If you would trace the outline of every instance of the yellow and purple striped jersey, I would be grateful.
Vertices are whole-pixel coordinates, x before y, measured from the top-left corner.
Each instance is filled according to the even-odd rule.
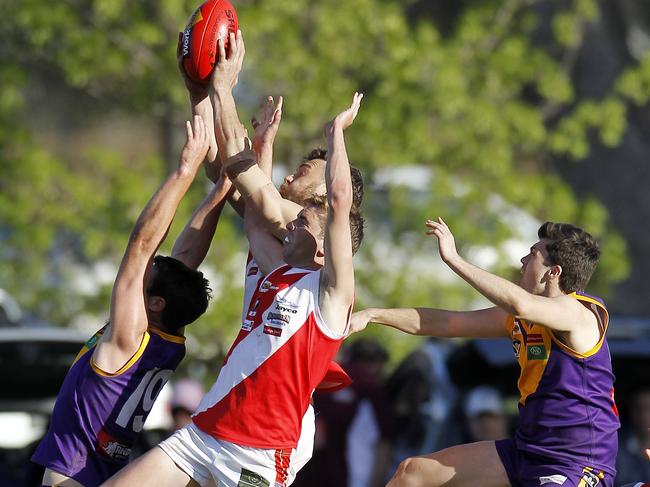
[[[49,429],[32,457],[33,462],[67,476],[88,487],[98,486],[116,472],[128,462],[132,445],[140,432],[158,394],[185,354],[185,338],[150,328],[143,336],[140,346],[128,362],[114,374],[103,371],[92,360],[94,349],[104,330],[100,330],[85,344],[70,368],[60,389],[53,411]]]
[[[613,394],[614,377],[609,350],[605,336],[609,322],[608,313],[601,299],[581,293],[573,293],[570,295],[596,314],[600,331],[600,340],[591,350],[583,354],[576,352],[561,342],[551,329],[513,316],[508,317],[506,325],[512,339],[515,355],[521,368],[518,386],[520,393],[519,409],[520,423],[515,438],[517,448],[534,454],[591,465],[614,475],[617,449],[617,431],[620,425]]]

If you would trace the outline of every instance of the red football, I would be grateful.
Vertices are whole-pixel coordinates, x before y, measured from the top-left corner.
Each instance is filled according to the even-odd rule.
[[[218,57],[217,39],[222,39],[228,50],[228,36],[230,32],[236,33],[238,28],[238,21],[236,11],[228,0],[206,0],[191,16],[183,33],[182,57],[184,70],[190,78],[198,82],[207,83]]]

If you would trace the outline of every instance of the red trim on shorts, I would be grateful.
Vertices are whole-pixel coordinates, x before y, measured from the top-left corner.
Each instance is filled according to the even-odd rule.
[[[275,487],[285,487],[288,475],[288,471],[290,462],[290,458],[292,449],[287,448],[283,449],[275,449],[275,471],[276,469]]]

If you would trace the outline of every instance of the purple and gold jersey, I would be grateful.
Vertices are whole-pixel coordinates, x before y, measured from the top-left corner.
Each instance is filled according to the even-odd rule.
[[[518,386],[521,395],[519,404],[520,424],[515,437],[517,448],[535,454],[554,459],[571,461],[601,469],[611,475],[615,474],[615,460],[617,452],[617,434],[620,424],[613,396],[614,378],[609,350],[605,337],[608,324],[608,314],[603,302],[598,298],[572,292],[571,296],[578,300],[596,315],[600,332],[600,340],[589,352],[580,354],[563,344],[549,328],[511,316],[506,323],[512,338],[514,351],[521,368]]]
[[[92,361],[93,350],[104,330],[103,328],[85,344],[70,368],[57,397],[48,431],[32,457],[32,461],[75,480],[87,487],[97,486],[123,467],[128,461],[132,445],[140,432],[158,394],[185,354],[185,338],[166,334],[158,330],[150,329],[144,335],[138,350],[121,369],[111,374],[102,371]]]

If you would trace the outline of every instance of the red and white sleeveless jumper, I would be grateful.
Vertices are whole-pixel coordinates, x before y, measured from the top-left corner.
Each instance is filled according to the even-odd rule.
[[[264,278],[255,277],[254,261],[249,259],[247,270],[247,284],[254,280],[256,285],[252,294],[246,292],[242,328],[225,359],[217,380],[198,407],[193,420],[198,427],[215,438],[254,448],[269,449],[295,448],[300,437],[301,423],[313,392],[326,375],[331,361],[339,349],[345,334],[334,333],[323,320],[318,303],[321,270],[307,270],[284,265],[274,270]]]

